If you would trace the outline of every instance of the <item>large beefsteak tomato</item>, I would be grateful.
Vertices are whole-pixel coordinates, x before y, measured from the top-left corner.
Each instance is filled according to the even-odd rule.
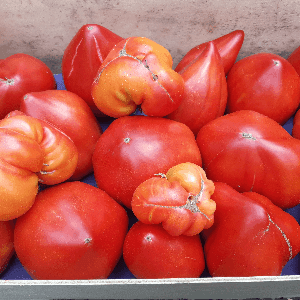
[[[14,239],[16,253],[22,264],[33,279],[102,279],[108,277],[121,257],[123,244],[128,228],[128,217],[125,209],[100,189],[82,182],[76,181],[64,183],[45,189],[39,193],[34,204],[30,210],[16,221]]]
[[[205,240],[204,249],[208,269],[211,276],[231,277],[242,276],[279,276],[287,262],[298,254],[300,249],[300,226],[295,218],[275,205],[267,198],[259,194],[253,192],[249,192],[241,194],[227,184],[219,182],[215,182],[214,202],[216,200],[217,208],[215,215],[215,221],[212,227],[202,232]]]
[[[254,111],[245,110],[235,112],[218,118],[208,123],[201,128],[197,136],[197,141],[203,160],[203,167],[208,178],[214,181],[225,182],[240,192],[252,191],[264,195],[281,208],[290,208],[300,204],[300,141],[292,137],[284,128],[271,118]]]
[[[131,207],[131,202],[133,194],[138,185],[158,173],[165,173],[172,167],[180,163],[190,162],[202,166],[201,155],[193,133],[186,125],[175,121],[159,117],[139,116],[126,116],[114,120],[104,132],[97,142],[93,156],[93,164],[95,177],[98,187],[105,191],[113,198],[128,207]]]

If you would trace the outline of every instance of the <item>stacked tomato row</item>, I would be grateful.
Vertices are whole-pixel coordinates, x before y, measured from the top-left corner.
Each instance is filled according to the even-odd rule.
[[[211,276],[255,276],[280,275],[284,266],[300,252],[300,228],[296,219],[284,210],[300,204],[300,117],[297,112],[300,102],[299,49],[292,53],[288,60],[272,53],[258,53],[235,62],[244,40],[244,31],[237,30],[210,42],[201,44],[190,50],[173,70],[172,56],[164,47],[145,37],[123,38],[97,24],[87,24],[80,29],[66,48],[62,63],[62,73],[66,90],[57,90],[53,74],[43,62],[26,54],[16,54],[0,61],[0,170],[1,174],[0,191],[1,271],[6,267],[14,251],[29,274],[35,279],[93,279],[108,278],[122,255],[129,270],[138,278],[200,277],[206,265]],[[281,126],[294,115],[293,137]],[[98,187],[81,181],[93,173]],[[129,228],[128,215],[132,212],[138,221]],[[108,119],[112,122],[103,133],[99,123]]]

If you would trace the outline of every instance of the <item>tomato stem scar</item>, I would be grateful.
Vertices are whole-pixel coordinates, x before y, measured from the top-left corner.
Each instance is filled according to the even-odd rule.
[[[251,133],[247,133],[244,132],[240,133],[241,134],[243,138],[251,139],[252,140],[256,140],[256,139]]]
[[[6,77],[4,77],[5,79],[0,78],[0,81],[2,81],[6,83],[8,85],[13,85],[15,80],[13,79],[9,79]]]

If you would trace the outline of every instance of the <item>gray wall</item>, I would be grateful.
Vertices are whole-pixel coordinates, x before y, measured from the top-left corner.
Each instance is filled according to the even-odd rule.
[[[61,72],[61,59],[65,48],[81,26],[90,23],[96,23],[107,28],[123,37],[136,36],[145,36],[166,47],[172,54],[175,66],[189,49],[203,42],[214,39],[237,29],[242,29],[245,33],[245,40],[238,59],[259,52],[272,52],[286,58],[296,47],[300,46],[300,0],[251,0],[239,1],[201,0],[197,1],[189,0],[138,0],[48,0],[20,0],[12,1],[2,0],[0,14],[0,59],[18,52],[27,53],[43,60],[56,74]]]

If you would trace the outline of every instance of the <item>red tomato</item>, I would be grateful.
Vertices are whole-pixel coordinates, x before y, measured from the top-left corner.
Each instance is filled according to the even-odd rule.
[[[33,203],[37,194],[39,181],[48,185],[57,184],[69,179],[74,172],[77,165],[78,155],[76,147],[69,138],[49,124],[43,123],[36,119],[25,115],[12,112],[8,117],[0,120],[0,197],[2,200],[0,204],[0,221],[11,220],[20,216],[29,210]]]
[[[93,164],[95,177],[98,187],[105,191],[114,199],[128,207],[131,207],[131,202],[134,191],[139,184],[159,173],[166,173],[168,169],[177,164],[185,162],[191,162],[201,166],[202,164],[200,152],[195,140],[195,137],[191,130],[185,125],[175,121],[157,117],[139,116],[126,116],[115,120],[111,124],[104,132],[97,142],[93,156]]]
[[[197,136],[197,142],[202,156],[204,169],[208,178],[214,181],[225,182],[240,192],[252,191],[264,195],[281,208],[290,208],[300,204],[300,141],[292,137],[285,129],[272,119],[257,112],[244,110],[232,113],[218,118],[210,122],[201,128]]]
[[[102,130],[91,110],[85,101],[74,93],[64,90],[48,90],[48,91],[29,93],[24,96],[20,105],[20,110],[27,115],[49,122],[66,134],[74,143],[78,151],[78,165],[71,179],[72,180],[79,180],[93,171],[92,160],[92,155],[97,141],[102,134]]]
[[[0,61],[0,120],[11,111],[18,109],[22,98],[26,93],[45,90],[56,89],[56,82],[53,74],[44,62],[27,54],[19,53],[10,56]]]
[[[128,217],[125,210],[104,192],[97,188],[82,182],[68,182],[44,190],[39,193],[33,206],[27,213],[16,221],[14,242],[16,253],[22,264],[31,277],[35,279],[98,279],[107,278],[113,270],[121,256],[123,243],[128,229]]]
[[[214,185],[212,181],[207,179],[205,173],[202,168],[195,164],[189,163],[183,163],[175,166],[168,170],[167,174],[156,174],[162,177],[153,177],[140,184],[135,191],[131,202],[132,210],[136,217],[145,224],[162,224],[162,227],[170,234],[174,236],[185,235],[190,236],[198,234],[205,228],[209,228],[213,223],[213,217],[216,207],[215,202],[210,198],[214,190]]]
[[[197,278],[204,272],[205,264],[203,250],[199,235],[189,236],[171,236],[159,225],[150,225],[137,222],[130,229],[125,239],[123,250],[123,254],[124,260],[128,268],[136,278],[150,279],[163,278]]]
[[[92,96],[96,105],[103,113],[116,118],[123,116],[129,115],[135,111],[139,104],[146,115],[160,117],[168,115],[177,108],[182,100],[184,85],[182,77],[176,72],[172,68],[173,61],[171,55],[167,49],[151,40],[143,37],[131,37],[120,42],[111,50],[101,66],[96,77],[92,87]]]
[[[292,64],[292,65],[295,69],[298,74],[300,75],[300,46],[294,50],[287,59],[288,62]]]
[[[2,273],[6,268],[9,262],[15,251],[13,242],[14,240],[14,225],[13,221],[0,221],[0,273]]]
[[[261,113],[273,119],[283,125],[296,111],[300,103],[300,78],[293,66],[285,59],[277,55],[269,53],[259,53],[244,58],[234,64],[227,77],[228,91],[228,112],[232,112],[240,110],[253,110]]]
[[[91,89],[93,81],[97,74],[98,70],[111,49],[119,42],[123,39],[111,31],[100,25],[94,24],[87,24],[82,26],[70,42],[64,52],[62,63],[62,73],[66,89],[76,94],[86,101],[91,108],[94,114],[99,116],[103,115],[96,106],[91,95]]]
[[[225,74],[227,74],[235,62],[244,40],[244,30],[236,30],[214,40],[213,41],[217,48],[223,63]],[[192,63],[198,60],[204,50],[207,46],[209,42],[205,42],[191,49],[183,58],[176,67],[175,70],[176,72],[180,72],[184,70],[188,66]]]
[[[227,87],[226,78],[224,72],[224,68],[220,56],[216,47],[213,42],[209,42],[204,50],[197,59],[193,61],[183,69],[180,72],[185,84],[182,102],[178,108],[167,117],[170,119],[181,122],[187,125],[194,133],[196,135],[204,124],[224,114],[226,108],[227,98]]]
[[[249,193],[241,194],[225,183],[215,182],[215,188],[214,199],[217,205],[214,224],[207,232],[203,231],[205,238],[204,251],[208,269],[211,276],[231,277],[242,276],[279,276],[285,264],[299,253],[300,245],[300,228],[298,222],[290,215],[275,205],[268,199],[261,195],[254,193]]]

